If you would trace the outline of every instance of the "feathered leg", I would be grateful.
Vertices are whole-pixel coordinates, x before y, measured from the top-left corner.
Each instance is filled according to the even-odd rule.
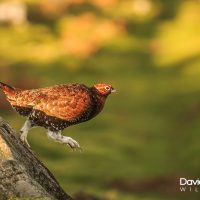
[[[48,130],[47,134],[49,135],[47,136],[54,140],[61,143],[66,144],[67,144],[72,148],[80,148],[80,146],[77,141],[76,141],[70,137],[64,136],[61,135],[61,131],[55,132]]]
[[[22,128],[20,131],[21,132],[21,136],[20,137],[22,141],[26,143],[29,148],[30,146],[27,140],[28,130],[29,132],[30,128],[34,127],[33,126],[30,120],[28,119],[27,119]]]

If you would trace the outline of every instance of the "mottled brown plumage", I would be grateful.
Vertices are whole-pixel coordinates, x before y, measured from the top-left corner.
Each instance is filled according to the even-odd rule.
[[[58,140],[58,134],[59,136],[59,141],[63,142],[64,136],[61,136],[60,131],[67,127],[71,125],[77,124],[91,119],[101,112],[104,106],[107,97],[111,92],[115,92],[112,86],[108,84],[97,84],[92,87],[88,87],[82,84],[66,84],[49,87],[38,89],[24,90],[12,87],[0,82],[0,87],[6,95],[8,100],[13,107],[19,114],[28,118],[27,122],[22,129],[22,135],[24,132],[24,137],[22,139],[26,141],[26,138],[28,131],[26,130],[34,126],[40,126],[44,127],[49,130],[48,135],[52,138]],[[78,144],[69,144],[69,142],[64,142],[68,144],[72,147],[79,147],[78,143],[75,141]]]

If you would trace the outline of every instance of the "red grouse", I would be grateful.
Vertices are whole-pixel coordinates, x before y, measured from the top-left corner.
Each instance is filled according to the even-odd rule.
[[[42,126],[48,130],[48,136],[56,141],[67,144],[72,148],[80,148],[79,143],[69,137],[60,135],[66,127],[87,121],[93,118],[100,113],[104,106],[106,99],[108,95],[115,91],[110,84],[97,84],[92,87],[88,87],[83,84],[71,84],[55,85],[55,86],[37,89],[25,90],[9,86],[9,85],[0,82],[0,87],[6,95],[8,100],[14,109],[21,115],[27,117],[27,119],[24,125],[21,130],[21,139],[29,146],[27,141],[27,137],[29,129],[35,126]]]

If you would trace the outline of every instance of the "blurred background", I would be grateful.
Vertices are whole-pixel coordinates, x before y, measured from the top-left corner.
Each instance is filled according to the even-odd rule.
[[[83,148],[83,152],[71,152],[69,147],[54,142],[48,139],[44,128],[31,129],[28,139],[33,150],[53,173],[65,191],[76,199],[87,200],[91,199],[124,200],[199,199],[200,193],[194,192],[180,193],[179,178],[200,178],[200,172],[200,75],[200,0],[194,0],[41,0],[6,1],[0,0],[0,80],[14,86],[28,89],[49,86],[62,83],[83,83],[89,86],[99,82],[111,83],[119,92],[109,97],[103,113],[89,122],[67,128],[63,133],[78,141]],[[20,129],[25,120],[14,112],[5,100],[5,96],[0,94],[0,115],[12,125],[16,130]]]

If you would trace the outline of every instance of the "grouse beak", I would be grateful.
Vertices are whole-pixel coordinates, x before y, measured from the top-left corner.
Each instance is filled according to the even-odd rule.
[[[112,88],[111,93],[116,93],[118,91],[114,89],[113,90]]]

